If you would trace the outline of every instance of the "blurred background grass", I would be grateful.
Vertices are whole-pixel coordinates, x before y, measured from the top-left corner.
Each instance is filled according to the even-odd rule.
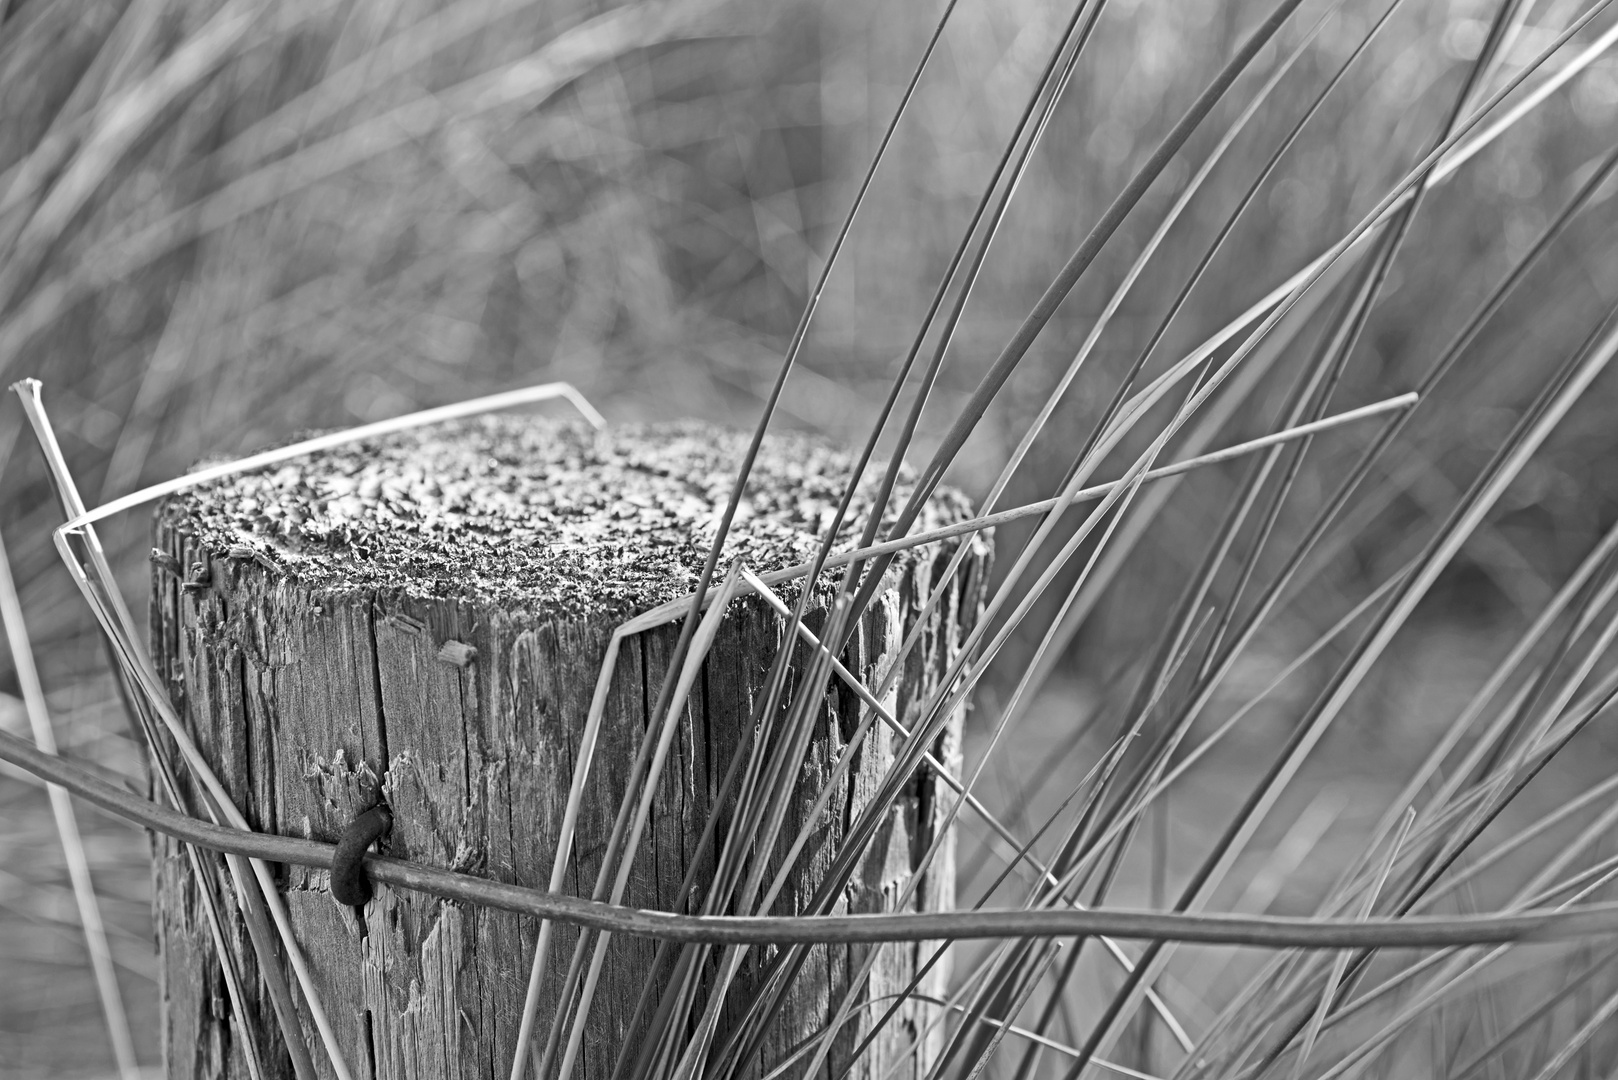
[[[79,486],[91,504],[181,472],[201,456],[251,451],[303,429],[347,426],[523,384],[566,379],[614,421],[695,416],[751,426],[839,223],[937,14],[932,1],[692,0],[613,7],[567,0],[295,0],[277,5],[197,0],[10,0],[0,38],[0,375],[38,377]],[[1422,609],[1418,626],[1337,730],[1230,888],[1229,906],[1288,911],[1325,891],[1342,850],[1376,819],[1407,764],[1618,510],[1613,381],[1607,378],[1561,427]],[[1042,0],[963,3],[902,127],[828,289],[779,421],[845,443],[861,439],[1068,10]],[[1094,220],[1263,11],[1246,0],[1115,0],[1026,174],[953,344],[912,458],[922,461],[1016,323]],[[1399,470],[1359,504],[1347,539],[1249,652],[1223,692],[1239,702],[1414,551],[1455,503],[1555,363],[1618,296],[1609,187],[1486,331],[1390,457]],[[1483,0],[1406,4],[1282,163],[1156,355],[1177,358],[1344,233],[1430,145],[1494,12]],[[1618,137],[1618,59],[1602,59],[1428,199],[1338,397],[1354,405],[1406,389]],[[1096,755],[1075,729],[1106,706],[1161,627],[1242,473],[1230,465],[1182,483],[1098,601],[1007,755],[993,766],[990,804],[1041,821]],[[106,1075],[110,1059],[44,792],[6,773],[0,782],[0,1076]],[[1139,282],[1012,486],[1008,505],[1048,496],[1183,279],[1274,145],[1383,6],[1349,3],[1212,177]],[[14,401],[0,405],[0,514],[65,752],[131,776],[141,769],[93,626],[48,542],[60,516]],[[950,475],[973,496],[986,490],[1162,211],[1245,100],[1237,93],[1191,141],[1037,343]],[[142,1061],[158,1057],[145,843],[138,831],[87,814],[83,821]],[[1257,748],[1271,744],[1341,656],[1329,647],[1173,797],[1169,849],[1196,849],[1212,810],[1232,807]],[[1352,429],[1319,440],[1279,527],[1297,533],[1367,436]],[[1613,741],[1597,731],[1590,753],[1546,771],[1522,815],[1611,772]],[[128,595],[145,596],[146,518],[137,512],[103,530]],[[1551,0],[1534,8],[1507,64],[1525,62],[1580,6]],[[1258,390],[1217,442],[1258,435],[1286,390]],[[1013,642],[979,696],[992,709],[1026,662],[1032,642]],[[1247,94],[1314,20],[1308,6],[1240,84]],[[1125,873],[1116,900],[1141,903],[1169,886],[1145,865]],[[0,660],[0,725],[25,732],[14,671]],[[963,838],[964,894],[993,874]],[[1193,997],[1231,972],[1187,960]]]

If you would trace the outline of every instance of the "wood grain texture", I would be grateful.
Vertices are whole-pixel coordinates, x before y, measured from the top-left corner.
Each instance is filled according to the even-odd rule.
[[[332,453],[172,499],[157,512],[155,546],[205,573],[206,587],[185,587],[170,570],[154,572],[153,655],[204,751],[255,828],[330,841],[381,796],[394,814],[385,853],[538,888],[546,883],[590,699],[611,633],[627,616],[690,590],[744,436],[691,424],[593,431],[535,421],[483,419]],[[382,887],[362,910],[334,903],[325,871],[282,869],[287,904],[356,1077],[507,1077],[538,923]],[[733,602],[685,711],[625,902],[670,909],[780,642],[782,621],[758,599]],[[168,1075],[176,1080],[245,1075],[193,883],[178,846],[158,840],[156,871]],[[570,892],[588,896],[679,627],[667,625],[624,642],[580,822]],[[804,559],[847,471],[843,456],[808,440],[781,437],[766,444],[733,545],[761,572]],[[888,911],[932,836],[941,800],[937,777],[922,773],[870,849],[838,910]],[[842,659],[871,686],[895,654],[952,550],[941,546],[897,563]],[[887,702],[911,723],[977,615],[990,552],[980,539]],[[893,758],[892,738],[880,725],[865,739],[774,912],[794,913],[814,890],[848,826]],[[607,1080],[654,952],[652,943],[617,937],[611,947],[577,1076]],[[760,1067],[821,1026],[865,948],[819,947],[796,979],[789,1009],[760,1052]],[[789,830],[807,813],[860,714],[852,690],[828,687],[801,773]],[[868,1051],[854,1076],[880,1076],[921,1027],[928,1006],[914,1005]],[[269,1060],[289,1076],[240,920],[233,920],[234,945],[254,983],[250,994]],[[910,980],[921,945],[884,946],[867,995],[893,994]],[[953,903],[953,858],[935,864],[911,908],[944,909]],[[576,933],[561,927],[540,1015],[549,1020]],[[929,526],[964,516],[965,502],[947,491],[935,501]],[[948,763],[959,756],[959,716],[935,750]],[[831,1064],[835,1074],[865,1029],[851,1026]],[[937,994],[948,975],[940,968],[922,988]]]

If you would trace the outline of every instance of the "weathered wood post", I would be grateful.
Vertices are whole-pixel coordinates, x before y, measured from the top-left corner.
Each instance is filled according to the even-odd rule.
[[[611,632],[630,615],[691,591],[745,437],[693,423],[603,431],[524,419],[483,418],[348,447],[171,498],[156,514],[156,547],[177,559],[187,581],[159,570],[152,603],[153,656],[202,749],[255,829],[331,841],[380,795],[393,810],[385,853],[541,889],[547,883],[581,730]],[[380,887],[360,918],[331,898],[327,872],[282,868],[287,907],[356,1077],[507,1077],[538,927],[535,921]],[[669,909],[780,640],[783,621],[755,598],[734,602],[686,713],[626,903]],[[173,1080],[246,1075],[195,886],[178,847],[158,840],[156,877],[166,1065]],[[767,441],[730,546],[760,572],[806,559],[847,475],[846,458],[812,441],[785,436]],[[678,628],[669,626],[637,636],[621,651],[593,777],[579,822],[572,893],[588,895]],[[953,548],[946,543],[901,558],[843,658],[869,685],[900,645]],[[934,834],[942,798],[936,776],[923,775],[845,895],[848,910],[883,911]],[[978,613],[989,549],[979,540],[899,682],[891,704],[910,722]],[[607,1080],[655,946],[618,936],[610,953],[578,1077]],[[800,978],[814,981],[764,1057],[821,1028],[857,951],[838,948]],[[806,809],[858,714],[858,698],[833,684],[800,785]],[[891,758],[892,737],[878,725],[821,827],[828,851]],[[272,1072],[291,1074],[239,919],[232,933]],[[878,1076],[927,1015],[919,1004],[891,1041],[878,1040],[854,1076]],[[918,949],[906,945],[878,966],[868,994],[894,994],[909,981]],[[953,861],[936,864],[913,908],[946,909],[953,900]],[[541,1021],[552,1013],[575,933],[560,928]],[[963,516],[960,497],[942,493],[929,514],[929,527]],[[775,910],[789,913],[815,886],[816,861]],[[959,718],[936,752],[946,762],[957,756]]]

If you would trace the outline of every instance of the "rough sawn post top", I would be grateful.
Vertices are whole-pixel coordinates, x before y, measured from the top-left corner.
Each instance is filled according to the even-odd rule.
[[[382,800],[392,817],[382,853],[540,890],[549,886],[570,805],[577,809],[563,891],[590,896],[623,804],[645,798],[631,767],[656,732],[660,755],[643,836],[621,898],[629,907],[691,911],[717,879],[743,777],[763,753],[786,834],[806,838],[780,880],[772,911],[802,913],[827,889],[837,911],[948,910],[955,894],[944,772],[958,771],[963,703],[938,713],[982,606],[990,554],[987,536],[913,548],[895,560],[838,656],[850,680],[868,689],[897,727],[929,723],[932,764],[914,770],[894,796],[875,804],[904,744],[840,678],[816,690],[791,738],[753,739],[775,656],[787,646],[801,672],[810,654],[763,599],[742,597],[727,609],[681,710],[652,717],[679,635],[678,620],[618,639],[628,618],[693,591],[750,435],[690,422],[611,429],[503,415],[397,433],[209,484],[165,500],[156,517],[152,613],[153,660],[181,717],[254,829],[335,841]],[[286,867],[282,898],[345,1057],[377,1080],[502,1080],[509,1072],[539,929],[534,919],[383,886],[361,907],[339,902],[328,870]],[[762,1076],[830,1022],[844,992],[874,1004],[920,988],[858,1060],[832,1059],[827,1068],[872,1080],[905,1055],[920,1077],[944,1046],[937,1037],[914,1049],[912,1032],[929,1031],[949,982],[946,963],[919,974],[916,948],[893,949],[857,987],[855,953],[837,945],[816,950],[788,985],[745,1074]],[[165,1055],[170,1080],[246,1080],[232,1019],[224,1013],[199,880],[179,845],[163,839],[155,850]],[[766,439],[725,547],[761,573],[810,560],[831,522],[853,463],[848,453],[790,433]],[[665,993],[652,942],[618,935],[604,958],[576,1075],[606,1078],[658,1013],[635,1010],[643,989]],[[537,1016],[559,1015],[577,932],[560,925],[540,982]],[[276,1061],[279,1026],[249,950],[239,951],[253,1024]],[[857,544],[879,477],[872,469],[836,540],[839,551]],[[927,530],[967,516],[965,499],[941,491],[916,525]],[[728,986],[725,1024],[737,1023],[760,986],[747,972]],[[850,1056],[879,1012],[860,1004],[841,1053]],[[245,924],[229,910],[226,941],[245,943]],[[914,487],[901,475],[890,506],[895,515]],[[961,543],[970,545],[955,577],[942,573]],[[792,678],[778,708],[791,710],[801,682]],[[806,622],[818,634],[826,606],[814,604]],[[842,575],[831,571],[815,587],[829,591]]]
[[[172,520],[184,519],[206,548],[252,554],[304,588],[325,591],[353,588],[425,598],[468,599],[572,618],[643,610],[691,592],[711,542],[750,434],[692,421],[593,430],[588,425],[509,416],[490,416],[392,434],[211,484],[168,500],[160,512]],[[852,464],[852,456],[811,437],[783,433],[766,438],[725,547],[725,558],[742,555],[759,574],[809,560],[833,516]],[[934,496],[918,527],[933,528],[967,517],[968,505],[959,494],[945,489]],[[840,531],[838,549],[854,546],[880,470],[871,468]],[[889,502],[890,517],[910,494],[912,481],[907,469]]]

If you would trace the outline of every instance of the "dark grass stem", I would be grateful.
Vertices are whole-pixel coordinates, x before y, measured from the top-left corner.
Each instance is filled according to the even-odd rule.
[[[1602,370],[1618,345],[1609,317],[1567,360],[1469,491],[1466,498],[1426,547],[1416,573],[1402,580],[1392,599],[1299,723],[1225,831],[1220,835],[1183,890],[1174,910],[1188,910],[1244,835],[1256,825],[1301,761],[1343,707],[1349,695],[1457,549],[1472,526],[1492,504],[1588,384]],[[1067,1079],[1075,1080],[1090,1057],[1096,1055],[1135,989],[1132,985],[1118,995],[1097,1023]],[[1151,968],[1161,949],[1153,945],[1129,982],[1138,984],[1139,974]]]
[[[1324,526],[1346,500],[1346,491],[1355,478],[1351,477],[1339,490],[1323,513],[1319,515],[1300,546],[1294,553],[1247,622],[1248,633],[1272,606],[1279,586],[1288,580],[1308,550],[1324,531]],[[1523,80],[1535,65],[1531,64],[1498,91],[1466,121],[1457,127],[1417,170],[1418,174],[1424,174],[1426,169],[1430,169],[1444,151],[1480,121],[1487,111],[1500,101],[1518,84]],[[1562,33],[1554,43],[1540,54],[1540,61],[1557,48],[1605,7],[1605,3],[1598,3],[1588,10]],[[1440,360],[1424,382],[1424,391],[1442,375],[1459,351],[1455,349]],[[1244,633],[1241,640],[1225,651],[1226,657],[1233,658],[1245,644],[1248,634]],[[1400,185],[1400,190],[1407,189],[1411,182],[1408,177],[1406,182]],[[1513,283],[1520,278],[1515,273],[1511,279]],[[1392,199],[1384,199],[1384,204],[1391,205]],[[1346,250],[1346,245],[1339,244],[1339,250]],[[1371,220],[1377,215],[1373,214],[1366,219]],[[1071,1074],[1077,1076],[1077,1067]],[[1221,666],[1228,666],[1228,659]],[[1366,459],[1372,454],[1367,452]]]
[[[1313,415],[1323,415],[1358,342],[1421,203],[1431,166],[1413,189],[1412,197],[1396,212],[1390,228],[1382,233],[1351,304],[1339,313],[1339,324],[1328,330],[1324,340],[1329,343],[1290,408],[1287,423],[1296,423],[1305,416],[1308,402],[1313,401]],[[1269,470],[1254,468],[1221,532],[1210,546],[1202,568],[1187,591],[1178,616],[1170,621],[1171,630],[1164,635],[1159,650],[1176,649],[1187,634],[1191,617],[1203,601],[1243,519],[1255,501],[1259,484]],[[1502,6],[1492,24],[1487,42],[1457,94],[1437,142],[1442,144],[1455,128],[1481,70],[1506,29],[1508,7]],[[1250,566],[1268,539],[1309,447],[1306,441],[1294,450],[1291,465],[1272,496],[1271,513],[1267,514],[1252,542],[1248,560]],[[1171,734],[1143,762],[1139,779],[1132,786],[1138,791],[1159,774],[1189,725],[1173,725]],[[1101,1022],[1068,1074],[1075,1080],[1082,1071],[1085,1056],[1095,1052],[1093,1045],[1105,1036],[1114,1008],[1109,1006],[1109,1015]],[[1392,4],[1337,73],[1339,79],[1396,8]],[[1291,133],[1294,138],[1336,83],[1333,79]],[[1136,990],[1128,979],[1113,1002],[1120,1011]],[[1337,991],[1335,983],[1316,1015],[1322,1021]],[[1226,601],[1226,618],[1241,600],[1240,587]],[[1131,829],[1119,837],[1119,858],[1133,833]],[[1206,656],[1211,660],[1222,625],[1211,641]],[[1167,688],[1160,684],[1151,687],[1154,699]],[[1276,450],[1267,456],[1271,464],[1280,454]],[[1434,150],[1428,155],[1436,165]],[[1141,970],[1151,963],[1143,959]]]
[[[942,440],[941,445],[921,473],[906,505],[889,531],[891,537],[905,534],[994,398],[1069,293],[1150,186],[1237,79],[1300,4],[1302,0],[1281,0],[1175,125],[1098,220],[998,356]],[[855,601],[855,613],[861,612],[870,601],[892,557],[876,558]]]
[[[741,462],[697,582],[691,608],[683,622],[648,726],[648,735],[637,754],[635,778],[625,790],[633,794],[648,755],[651,730],[655,729],[672,693],[676,674],[700,619],[700,600],[707,592],[765,434],[798,357],[806,341],[809,328],[831,274],[893,138],[959,0],[948,0],[861,182],[798,321]],[[544,960],[543,948],[536,951],[511,1080],[521,1080],[530,1040]],[[626,793],[596,886],[598,892],[606,887],[633,796]],[[581,935],[571,967],[582,961],[587,935]],[[782,652],[789,654],[794,635],[789,625]],[[813,590],[813,577],[805,581],[801,605]],[[772,671],[772,698],[779,679]]]
[[[1063,32],[979,201],[972,218],[933,297],[914,342],[891,385],[889,395],[872,426],[871,433],[852,472],[836,517],[825,533],[816,568],[828,556],[847,505],[914,364],[931,325],[966,254],[1007,168],[1013,171],[983,233],[973,262],[958,290],[958,298],[916,394],[915,401],[894,449],[892,462],[882,478],[865,526],[863,548],[873,539],[899,471],[898,465],[912,436],[972,287],[1021,175],[1072,74],[1101,9],[1101,4],[1076,5]],[[1023,134],[1035,117],[1042,95],[1046,99],[1033,134],[1024,141]],[[766,1004],[758,1030],[780,1004],[777,997]],[[858,570],[858,563],[851,563],[841,586],[846,591]],[[811,683],[800,700],[814,701],[819,687]],[[1053,77],[1064,51],[1069,57],[1053,85]],[[891,669],[890,677],[897,674],[907,647]],[[1024,149],[1012,167],[1013,152],[1021,142]],[[773,678],[768,703],[776,700],[776,683]],[[1080,18],[1088,11],[1090,15],[1080,30]],[[796,715],[791,723],[804,724],[804,718]]]

